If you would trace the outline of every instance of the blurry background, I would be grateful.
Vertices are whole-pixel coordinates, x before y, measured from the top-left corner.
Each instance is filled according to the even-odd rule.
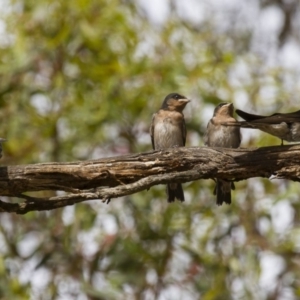
[[[261,114],[299,110],[300,77],[300,5],[298,0],[207,1],[203,0],[168,1],[156,0],[76,0],[72,1],[44,0],[0,0],[0,115],[1,119],[0,136],[9,140],[4,146],[2,165],[24,164],[55,161],[62,162],[91,159],[152,150],[148,130],[152,114],[157,111],[168,92],[179,92],[193,100],[185,109],[188,131],[187,146],[203,146],[203,132],[215,106],[222,101],[233,102],[236,108]],[[184,184],[186,202],[167,205],[164,186],[156,186],[128,197],[115,199],[108,205],[92,201],[48,212],[33,212],[22,216],[2,213],[0,219],[0,299],[206,299],[300,299],[300,198],[300,184],[289,181],[256,178],[236,183],[232,206],[217,207],[212,193],[214,185],[213,180],[203,180]],[[279,145],[281,140],[257,131],[243,130],[242,147]],[[5,201],[20,201],[1,197]]]

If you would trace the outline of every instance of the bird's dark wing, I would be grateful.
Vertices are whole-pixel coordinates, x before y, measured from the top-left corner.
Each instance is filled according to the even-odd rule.
[[[154,138],[154,130],[155,118],[156,114],[153,114],[153,115],[150,127],[150,133],[152,145],[153,149],[155,149]]]
[[[237,114],[238,115],[245,120],[249,122],[250,121],[254,121],[254,120],[266,118],[266,116],[251,114],[238,109],[235,110]]]
[[[238,109],[237,108],[236,112],[238,115],[248,122],[255,123],[274,124],[278,124],[284,122],[289,123],[296,122],[300,122],[300,110],[295,112],[287,113],[276,113],[272,115],[268,116],[264,116],[251,114],[245,112]]]
[[[206,130],[204,137],[204,145],[209,146],[210,146],[211,142],[210,144],[210,138],[212,130],[213,132],[214,126],[212,119],[208,122]]]

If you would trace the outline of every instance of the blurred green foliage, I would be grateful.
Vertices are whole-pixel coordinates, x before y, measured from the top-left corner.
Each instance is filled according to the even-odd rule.
[[[234,101],[236,106],[243,109],[236,100],[246,98],[246,104],[255,111],[268,107],[274,111],[284,106],[293,110],[297,104],[293,95],[300,88],[297,74],[280,66],[267,67],[261,58],[251,53],[251,32],[233,28],[231,33],[218,31],[209,17],[198,26],[180,17],[178,11],[171,5],[170,15],[164,24],[152,24],[137,2],[116,0],[34,1],[10,0],[1,14],[1,23],[5,29],[0,42],[0,136],[8,139],[1,162],[6,165],[57,161],[83,160],[150,150],[151,146],[148,130],[152,114],[159,108],[164,97],[170,92],[177,91],[193,99],[185,110],[188,130],[187,146],[203,145],[202,136],[215,105],[222,101]],[[96,200],[54,211],[30,213],[23,216],[2,213],[0,223],[0,299],[201,299],[205,300],[244,299],[295,299],[300,296],[299,251],[300,230],[299,199],[299,184],[290,182],[253,179],[236,184],[232,206],[217,207],[212,192],[214,184],[212,180],[184,183],[186,203],[167,204],[163,185],[131,196],[113,200],[108,206]],[[250,146],[280,144],[278,139],[257,132],[243,143],[243,147]],[[277,263],[269,264],[268,273],[272,278],[269,290],[262,284],[265,274],[263,259],[272,257]],[[271,103],[264,99],[265,89],[271,89],[273,94]],[[286,78],[282,73],[289,77],[288,89]],[[6,201],[17,201],[17,199],[2,199]],[[286,212],[286,218],[282,218],[282,211]]]

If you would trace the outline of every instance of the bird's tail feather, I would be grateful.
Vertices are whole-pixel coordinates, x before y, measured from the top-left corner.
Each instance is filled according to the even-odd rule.
[[[227,182],[218,180],[217,183],[216,189],[217,199],[217,205],[222,205],[224,201],[227,204],[231,204],[231,191],[232,185],[231,187],[231,182]]]
[[[167,187],[168,202],[174,202],[175,200],[175,198],[180,201],[183,202],[185,200],[184,197],[184,193],[181,184],[177,184],[171,183],[173,184],[168,184]]]

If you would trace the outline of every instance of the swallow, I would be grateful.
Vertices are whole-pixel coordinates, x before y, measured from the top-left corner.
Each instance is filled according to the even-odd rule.
[[[171,93],[165,97],[161,107],[158,112],[153,115],[151,124],[150,129],[150,133],[152,144],[153,150],[158,150],[175,147],[180,147],[185,146],[186,138],[186,126],[183,111],[185,107],[190,100],[183,96],[177,93]],[[167,185],[167,197],[168,202],[174,202],[176,198],[183,202],[184,200],[184,195],[182,185],[178,183],[171,183]]]
[[[214,147],[237,148],[240,146],[241,140],[240,128],[236,127],[223,125],[223,123],[230,122],[236,122],[236,119],[233,117],[234,107],[232,103],[221,103],[216,107],[214,111],[213,116],[208,123],[206,132],[204,140],[206,146]],[[216,182],[216,186],[214,192],[214,196],[215,194],[217,199],[216,201],[217,205],[221,205],[224,203],[231,204],[231,189],[235,189],[233,182],[217,179]]]
[[[258,129],[281,139],[281,143],[283,146],[283,140],[290,142],[296,142],[300,141],[300,110],[295,112],[287,113],[276,113],[269,116],[266,116],[251,114],[238,109],[236,109],[236,113],[246,121],[236,122],[228,125],[239,126],[243,128],[247,128]]]

